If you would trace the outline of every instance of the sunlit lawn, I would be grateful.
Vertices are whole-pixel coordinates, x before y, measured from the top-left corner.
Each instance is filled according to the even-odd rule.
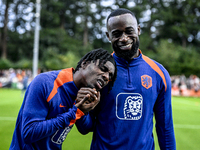
[[[200,144],[199,140],[200,132],[200,98],[173,97],[172,101],[173,107],[173,115],[174,119],[175,133],[177,144],[177,150],[196,150],[200,149]],[[0,149],[5,150],[9,149],[9,146],[11,141],[17,115],[21,105],[23,99],[21,95],[21,90],[5,89],[0,89]],[[74,127],[67,137],[63,145],[63,150],[89,150],[92,134],[82,135],[77,131],[76,127]],[[157,139],[156,142],[156,150],[159,150]]]

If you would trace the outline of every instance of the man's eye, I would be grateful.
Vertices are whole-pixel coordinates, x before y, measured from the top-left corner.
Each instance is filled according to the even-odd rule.
[[[132,34],[133,32],[133,30],[127,30],[126,33],[128,34]]]
[[[108,69],[104,67],[100,67],[101,71],[106,72],[107,70]]]
[[[117,32],[115,32],[114,34],[113,32],[113,37],[120,37],[121,33]]]

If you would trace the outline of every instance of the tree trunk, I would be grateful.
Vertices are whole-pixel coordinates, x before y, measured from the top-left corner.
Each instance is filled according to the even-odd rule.
[[[85,26],[84,29],[83,41],[83,45],[86,46],[88,45],[88,30],[87,21],[87,17],[86,15],[84,26]]]
[[[4,15],[5,13],[4,18],[4,24],[2,38],[2,56],[0,56],[4,59],[8,58],[7,57],[7,31],[8,17],[8,10],[9,4],[8,0],[6,2],[6,7],[5,11]]]
[[[187,40],[184,36],[182,39],[182,47],[186,48],[187,44],[187,43],[186,39]]]

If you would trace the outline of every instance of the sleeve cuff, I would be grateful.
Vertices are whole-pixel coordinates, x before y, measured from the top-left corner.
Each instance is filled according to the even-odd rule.
[[[73,108],[76,109],[76,114],[74,115],[76,115],[75,119],[71,120],[69,126],[75,123],[76,121],[76,120],[80,119],[83,115],[85,115],[81,110],[74,105]]]

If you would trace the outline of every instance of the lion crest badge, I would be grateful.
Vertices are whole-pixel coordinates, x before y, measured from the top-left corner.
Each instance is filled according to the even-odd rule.
[[[151,88],[152,86],[152,78],[151,77],[147,75],[143,75],[142,77],[141,75],[141,82],[142,86],[146,88],[147,89]]]
[[[117,105],[116,114],[119,119],[128,120],[139,120],[142,116],[143,100],[142,96],[138,93],[120,93],[117,97]]]

